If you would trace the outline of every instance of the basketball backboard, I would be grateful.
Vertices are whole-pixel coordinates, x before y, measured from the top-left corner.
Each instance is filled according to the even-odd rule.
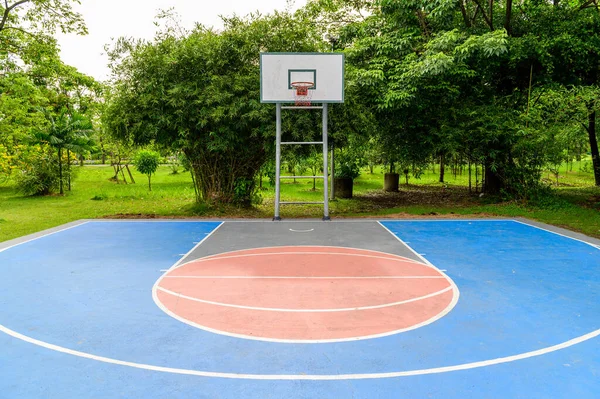
[[[312,103],[342,103],[344,99],[344,53],[284,53],[268,52],[260,54],[261,86],[261,103],[295,103],[295,89],[291,86],[295,82],[312,82],[313,86],[309,88]]]

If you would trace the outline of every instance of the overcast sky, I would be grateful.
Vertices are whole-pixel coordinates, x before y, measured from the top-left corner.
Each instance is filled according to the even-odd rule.
[[[82,72],[104,81],[108,76],[107,59],[104,54],[104,45],[111,42],[111,38],[117,38],[121,36],[128,36],[138,38],[153,38],[156,28],[153,23],[158,10],[173,7],[180,15],[184,27],[191,28],[195,22],[218,28],[222,26],[218,15],[228,16],[233,14],[244,15],[257,10],[263,13],[269,13],[275,10],[285,10],[287,0],[104,0],[82,0],[82,5],[75,7],[83,16],[89,31],[88,36],[66,35],[59,35],[58,38],[61,49],[61,57],[64,62],[77,68]],[[295,0],[293,8],[301,7],[306,4],[306,0]]]

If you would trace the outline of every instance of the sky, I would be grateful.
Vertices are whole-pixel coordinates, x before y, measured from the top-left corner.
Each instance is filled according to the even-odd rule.
[[[77,68],[80,72],[90,75],[99,80],[106,80],[110,73],[107,67],[108,60],[104,52],[104,45],[119,37],[124,36],[149,39],[153,37],[156,29],[153,23],[158,10],[174,7],[176,12],[180,15],[183,27],[192,28],[196,22],[217,28],[223,27],[218,15],[230,16],[234,14],[245,15],[251,12],[258,11],[264,14],[277,10],[284,10],[287,5],[286,0],[81,0],[82,4],[75,7],[84,17],[89,32],[87,36],[67,35],[58,34],[58,41],[61,48],[61,57],[64,62]],[[293,10],[306,4],[306,0],[296,0],[293,4]]]

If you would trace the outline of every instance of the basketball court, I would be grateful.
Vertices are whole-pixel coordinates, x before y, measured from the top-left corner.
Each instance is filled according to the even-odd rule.
[[[77,222],[0,245],[0,397],[5,398],[564,398],[597,398],[600,391],[600,241],[526,220],[367,220],[303,221],[91,221]]]

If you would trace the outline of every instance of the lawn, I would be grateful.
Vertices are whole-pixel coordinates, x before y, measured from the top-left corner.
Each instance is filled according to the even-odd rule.
[[[25,197],[20,195],[10,181],[0,184],[0,242],[79,219],[110,217],[247,217],[272,218],[274,190],[265,180],[259,194],[263,201],[250,209],[229,206],[211,207],[194,203],[194,191],[189,173],[172,174],[169,166],[161,166],[152,180],[152,191],[148,190],[147,177],[132,170],[137,184],[117,184],[111,180],[112,168],[107,166],[79,166],[72,190],[63,196]],[[457,217],[470,215],[480,217],[498,216],[507,217],[522,216],[583,232],[591,236],[600,237],[600,189],[593,186],[593,176],[586,167],[575,164],[572,172],[564,166],[559,177],[559,185],[552,196],[538,203],[498,202],[476,193],[468,194],[468,173],[454,176],[447,167],[445,183],[438,183],[438,170],[429,170],[419,179],[411,178],[407,186],[403,179],[399,193],[386,193],[382,191],[383,175],[381,168],[375,168],[373,175],[366,168],[355,182],[353,199],[331,201],[330,208],[331,217]],[[312,190],[313,182],[309,179],[300,179],[295,182],[285,179],[282,184],[282,201],[320,201],[323,197],[322,181],[317,180],[316,190]],[[322,216],[322,205],[283,205],[281,212],[282,218]],[[553,175],[544,174],[550,183],[557,181]]]

